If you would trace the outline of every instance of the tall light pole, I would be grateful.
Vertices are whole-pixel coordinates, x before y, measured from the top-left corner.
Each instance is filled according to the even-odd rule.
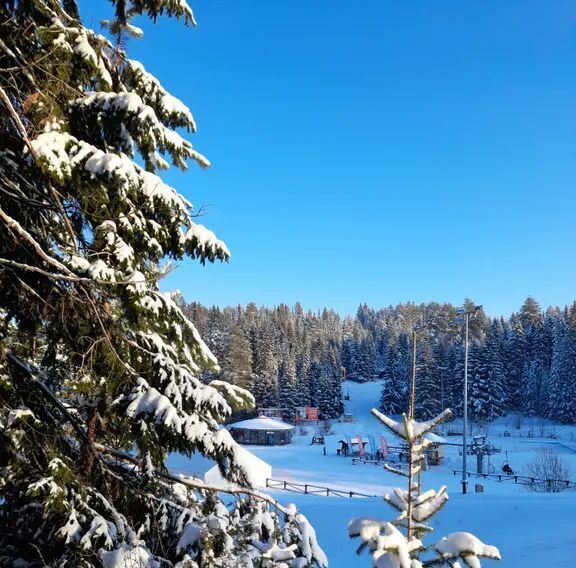
[[[464,383],[463,396],[464,400],[463,413],[463,455],[462,482],[462,493],[466,495],[468,482],[467,477],[467,442],[468,420],[468,359],[469,337],[469,324],[470,318],[475,316],[482,306],[474,306],[469,308],[465,307],[458,309],[458,313],[465,316],[465,344],[464,367]]]

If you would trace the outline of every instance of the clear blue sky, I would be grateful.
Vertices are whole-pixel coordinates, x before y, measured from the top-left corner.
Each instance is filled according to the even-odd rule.
[[[139,60],[192,109],[200,129],[191,141],[214,162],[209,172],[169,173],[167,178],[197,206],[206,205],[208,213],[201,221],[226,241],[233,254],[230,264],[203,267],[187,260],[165,285],[182,290],[186,299],[215,304],[302,302],[305,308],[332,307],[343,313],[353,313],[361,301],[376,307],[404,301],[459,301],[469,296],[495,316],[516,310],[527,295],[534,295],[544,305],[569,303],[576,298],[576,3],[557,0],[376,0],[353,3],[337,1],[190,0],[199,24],[195,30],[162,18],[157,25],[138,20],[145,31],[144,40],[129,43],[130,56]],[[82,1],[85,22],[94,26],[110,9],[106,1]]]

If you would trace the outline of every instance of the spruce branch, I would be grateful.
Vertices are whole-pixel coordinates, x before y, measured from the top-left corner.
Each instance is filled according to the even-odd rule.
[[[34,159],[37,163],[39,161],[39,157],[29,138],[25,128],[18,114],[14,108],[8,96],[2,87],[0,85],[0,98],[7,109],[21,135],[23,140]],[[71,243],[78,253],[78,247],[76,241],[76,236],[69,219],[66,214],[58,193],[52,186],[50,183],[47,183],[48,188],[54,199],[71,238]]]
[[[54,406],[58,409],[81,439],[85,442],[90,443],[90,442],[84,429],[70,413],[66,407],[45,383],[42,379],[42,374],[40,370],[33,365],[24,361],[12,352],[8,352],[5,357],[21,372],[31,379],[41,392],[46,399]]]

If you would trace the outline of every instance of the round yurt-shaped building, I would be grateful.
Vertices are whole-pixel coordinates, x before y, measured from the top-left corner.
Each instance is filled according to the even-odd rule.
[[[262,416],[257,418],[245,420],[231,424],[228,427],[231,435],[238,443],[256,445],[280,445],[287,444],[291,442],[294,430],[294,426],[277,419]]]

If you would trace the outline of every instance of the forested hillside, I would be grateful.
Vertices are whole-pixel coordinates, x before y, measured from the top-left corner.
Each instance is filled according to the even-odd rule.
[[[292,310],[285,305],[274,308],[257,308],[253,303],[246,307],[228,308],[206,308],[198,304],[185,305],[184,310],[195,323],[210,348],[219,360],[220,370],[218,378],[251,390],[259,407],[279,406],[290,411],[297,406],[318,406],[322,418],[334,418],[342,413],[342,375],[340,350],[342,342],[343,322],[335,312],[326,310],[319,314],[305,313],[298,303]],[[214,378],[209,371],[204,376]]]
[[[341,412],[341,401],[347,387],[341,382],[343,366],[348,380],[365,381],[384,378],[381,405],[385,413],[405,412],[412,354],[411,332],[417,328],[418,346],[418,367],[417,412],[422,419],[431,416],[448,406],[461,414],[464,365],[463,324],[454,305],[434,303],[418,305],[407,303],[376,310],[365,305],[360,306],[355,317],[341,317],[334,311],[305,312],[300,305],[263,308],[250,303],[247,307],[207,308],[196,303],[184,306],[222,365],[219,378],[252,390],[260,407],[277,406],[292,409],[296,406],[317,405],[323,417],[335,417]],[[489,421],[510,412],[547,417],[567,422],[576,422],[576,395],[571,382],[576,373],[576,304],[563,309],[551,308],[543,311],[535,299],[528,298],[518,312],[507,318],[489,318],[481,309],[470,323],[469,385],[470,413],[474,419]]]

